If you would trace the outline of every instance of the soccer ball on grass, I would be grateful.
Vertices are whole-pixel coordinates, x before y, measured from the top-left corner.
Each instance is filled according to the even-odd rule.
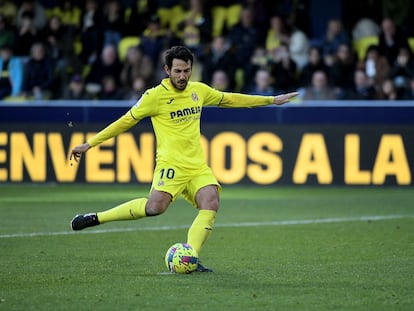
[[[167,252],[165,256],[165,262],[167,267],[170,272],[176,273],[187,274],[192,272],[196,270],[199,260],[198,255],[196,250],[192,248],[189,244],[185,243],[176,243],[170,247]]]

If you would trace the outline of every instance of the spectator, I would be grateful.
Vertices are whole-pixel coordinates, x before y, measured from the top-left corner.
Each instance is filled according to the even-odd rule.
[[[367,76],[365,71],[360,69],[356,69],[354,73],[354,84],[351,89],[347,91],[343,99],[358,100],[371,100],[376,99],[376,91],[371,81]]]
[[[154,68],[152,62],[149,57],[143,54],[139,47],[129,47],[127,51],[126,58],[124,62],[120,77],[122,85],[131,88],[135,80],[139,77],[145,81],[145,85],[151,85],[153,81],[154,75]]]
[[[400,99],[399,95],[395,86],[392,80],[391,79],[387,79],[382,82],[381,87],[378,93],[378,99],[385,100],[396,100]]]
[[[0,46],[0,100],[1,100],[8,96],[18,96],[22,93],[23,73],[23,65],[19,57],[13,57],[12,47],[8,45]]]
[[[297,66],[298,70],[302,70],[303,66],[308,62],[308,53],[310,45],[308,38],[304,32],[299,29],[294,27],[290,25],[286,25],[288,37],[288,45],[290,56],[293,60]]]
[[[247,93],[253,95],[258,95],[269,96],[277,94],[279,92],[275,92],[275,91],[272,86],[272,81],[271,76],[269,71],[265,69],[260,69],[256,72],[255,77],[255,82],[253,86],[247,90]]]
[[[30,53],[31,48],[35,42],[40,41],[41,38],[37,29],[34,24],[33,16],[33,12],[25,12],[22,14],[20,26],[17,31],[17,34],[15,43],[14,52],[16,56],[28,57]]]
[[[46,55],[46,51],[43,43],[37,42],[31,47],[31,51],[30,56],[24,68],[24,77],[23,92],[25,97],[32,97],[35,99],[47,99],[51,98],[53,92],[54,74],[54,70],[53,61]]]
[[[179,24],[180,36],[184,45],[191,49],[196,55],[200,55],[204,47],[210,42],[212,37],[211,34],[211,19],[209,14],[207,14],[204,4],[202,0],[189,0],[190,6],[184,17],[184,21]]]
[[[150,21],[151,17],[156,15],[157,7],[157,1],[148,1],[144,0],[142,1],[131,1],[130,7],[130,14],[128,18],[126,18],[125,28],[125,36],[139,36],[143,33]]]
[[[259,33],[259,41],[263,46],[267,38],[268,30],[270,29],[269,25],[272,16],[279,16],[274,12],[277,12],[282,15],[286,16],[282,10],[278,10],[274,2],[267,0],[242,0],[240,4],[244,7],[249,7],[253,9],[255,17],[255,23]]]
[[[148,87],[148,85],[143,77],[138,76],[137,75],[132,82],[131,87],[129,87],[125,88],[124,96],[123,99],[128,100],[138,100],[143,95],[145,91]]]
[[[403,95],[402,99],[409,100],[414,100],[414,78],[412,78],[409,82],[407,89]]]
[[[254,24],[254,13],[252,9],[248,8],[243,8],[241,15],[241,18],[239,23],[235,25],[229,33],[227,37],[230,41],[232,46],[235,50],[235,55],[237,63],[237,67],[242,69],[245,73],[246,70],[247,60],[252,59],[251,58],[256,47],[259,44],[258,39],[258,31]]]
[[[141,41],[140,45],[144,54],[148,56],[151,60],[155,67],[156,65],[157,67],[160,56],[160,53],[164,48],[166,44],[166,38],[164,33],[161,28],[160,21],[157,15],[153,15],[150,20],[149,24],[144,32],[141,37]]]
[[[104,100],[118,100],[123,99],[124,95],[121,89],[118,87],[116,82],[114,76],[110,75],[107,75],[102,78],[101,85],[101,91],[99,95],[99,99]]]
[[[59,5],[55,7],[52,11],[52,15],[55,15],[59,17],[63,25],[64,25],[74,31],[79,29],[81,22],[82,10],[76,5],[74,0],[65,0],[63,1],[59,1]]]
[[[273,53],[271,63],[270,62],[271,70],[271,75],[275,78],[274,84],[274,88],[283,92],[286,91],[296,90],[297,84],[297,66],[293,59],[290,56],[289,51],[287,46],[283,44]]]
[[[0,46],[13,46],[13,45],[15,41],[15,34],[8,23],[8,22],[4,15],[0,14]]]
[[[87,89],[91,88],[90,84],[97,86],[101,85],[102,79],[105,76],[112,76],[114,79],[116,85],[119,86],[120,84],[120,76],[122,69],[122,65],[119,60],[117,53],[116,46],[109,45],[104,47],[98,60],[92,64],[91,69],[89,73],[86,78]]]
[[[213,72],[218,70],[222,70],[226,72],[228,76],[229,80],[230,88],[233,89],[235,84],[234,78],[237,64],[229,42],[223,37],[219,36],[219,37],[214,38],[208,51],[203,55],[201,57],[203,64],[202,80],[206,83],[210,84],[212,81]]]
[[[53,60],[56,73],[55,73],[57,80],[60,84],[60,94],[54,94],[58,97],[62,96],[69,79],[68,75],[71,73],[81,73],[83,64],[75,53],[73,44],[74,38],[74,33],[71,27],[63,25],[60,19],[57,15],[52,15],[41,36],[45,40],[45,44],[49,55]]]
[[[55,60],[57,61],[67,55],[71,50],[73,53],[73,43],[74,37],[72,33],[68,29],[63,26],[60,18],[56,15],[52,15],[49,20],[47,25],[44,30],[41,34],[41,38],[45,41],[46,46],[48,50],[48,54]]]
[[[104,7],[103,20],[103,25],[104,45],[112,45],[117,46],[125,30],[124,15],[125,15],[124,10],[119,0],[107,0]]]
[[[326,72],[327,74],[329,70],[328,68],[324,62],[321,54],[321,50],[318,47],[314,46],[310,47],[309,51],[308,62],[303,68],[300,72],[300,85],[304,87],[310,86],[311,84],[312,77],[314,72],[320,70]]]
[[[404,47],[409,49],[407,37],[403,34],[401,30],[397,28],[393,21],[389,18],[383,18],[381,25],[381,32],[379,38],[379,53],[385,56],[387,60],[389,65],[394,64],[398,54],[400,48]]]
[[[344,96],[347,91],[351,89],[353,85],[355,68],[356,65],[354,55],[351,50],[350,46],[346,44],[340,44],[335,54],[333,64],[330,69],[330,75],[329,73],[330,82],[336,90],[340,97]]]
[[[17,8],[15,4],[11,1],[7,0],[0,0],[0,10],[1,14],[4,18],[6,24],[11,26],[14,27],[16,23],[17,15]]]
[[[96,0],[86,0],[83,13],[82,12],[81,29],[81,39],[82,47],[81,58],[84,64],[92,64],[97,59],[102,48],[103,43],[102,22],[102,13]]]
[[[284,20],[279,16],[275,15],[270,18],[270,25],[267,32],[266,41],[265,46],[268,53],[271,53],[276,49],[283,43],[288,43],[289,39],[289,37],[286,33],[285,24]]]
[[[84,81],[81,75],[79,74],[75,74],[71,79],[71,80],[69,84],[66,88],[64,94],[63,99],[72,100],[89,100],[93,98],[90,94],[86,92]]]
[[[364,66],[363,67],[365,70],[368,77],[372,82],[377,91],[380,89],[382,84],[389,75],[390,71],[390,67],[386,58],[380,54],[378,46],[372,45],[368,47]]]
[[[257,46],[255,50],[246,68],[247,68],[244,74],[244,78],[243,85],[246,88],[251,87],[254,83],[254,79],[256,72],[260,69],[268,69],[271,64],[271,55],[277,51],[273,50],[267,52],[265,48],[261,46]]]
[[[231,91],[230,88],[229,79],[227,73],[223,70],[217,69],[219,70],[214,71],[212,77],[211,86],[216,89],[220,91],[228,92]]]
[[[26,13],[30,13],[32,15],[33,19],[33,24],[37,31],[38,31],[42,30],[45,26],[47,22],[47,18],[45,9],[44,8],[38,1],[32,0],[23,0],[22,3],[19,8],[17,14],[17,23],[16,23],[18,28],[21,28],[23,22],[24,16]]]
[[[404,93],[404,89],[409,86],[409,82],[414,76],[414,60],[411,51],[405,47],[401,47],[397,56],[396,60],[391,68],[390,77],[393,81],[399,92]]]
[[[323,40],[323,52],[324,58],[333,58],[340,44],[345,44],[350,45],[350,40],[349,36],[345,30],[344,30],[342,22],[338,19],[330,19],[328,22],[325,36]]]
[[[372,19],[368,18],[362,18],[355,24],[352,30],[352,40],[355,42],[363,38],[370,37],[378,37],[380,33],[381,29],[380,28]]]
[[[323,71],[315,71],[312,77],[312,85],[304,89],[303,100],[329,100],[336,99],[336,95],[333,88],[328,85],[328,81],[326,73]]]
[[[195,20],[191,18],[185,20],[183,25],[182,26],[183,28],[181,33],[180,31],[180,36],[184,45],[188,47],[194,54],[199,55],[201,54],[202,50],[200,35],[200,31],[199,30],[196,26],[195,24]]]

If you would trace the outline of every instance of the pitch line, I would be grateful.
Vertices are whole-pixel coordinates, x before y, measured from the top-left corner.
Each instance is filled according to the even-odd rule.
[[[248,222],[216,224],[215,227],[225,228],[238,227],[251,227],[274,226],[304,225],[315,224],[341,223],[344,222],[357,222],[372,221],[387,220],[409,218],[414,218],[414,215],[406,215],[396,214],[394,215],[376,215],[356,217],[330,218],[295,220],[268,221],[260,222]],[[61,236],[77,234],[94,234],[117,233],[141,231],[162,231],[184,229],[188,229],[189,225],[181,225],[179,226],[165,226],[145,227],[123,228],[99,229],[95,229],[77,232],[71,231],[47,232],[20,233],[4,234],[0,234],[0,239],[50,236]]]

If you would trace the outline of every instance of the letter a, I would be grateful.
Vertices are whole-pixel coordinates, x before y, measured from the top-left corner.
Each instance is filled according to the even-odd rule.
[[[315,174],[319,183],[324,184],[328,184],[332,182],[333,177],[330,163],[324,138],[322,134],[305,134],[302,139],[301,146],[300,144],[298,155],[293,174],[293,182],[299,184],[304,184],[307,180],[308,174]]]

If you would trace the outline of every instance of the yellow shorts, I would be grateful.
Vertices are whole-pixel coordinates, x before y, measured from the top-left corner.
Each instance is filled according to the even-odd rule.
[[[157,164],[157,165],[154,171],[154,176],[152,184],[152,189],[169,193],[172,197],[173,202],[180,194],[195,207],[197,207],[195,200],[196,195],[199,189],[209,185],[216,185],[219,191],[221,191],[221,187],[213,173],[210,167],[206,165],[199,168],[190,170],[186,169],[178,168],[172,165],[166,164]]]

